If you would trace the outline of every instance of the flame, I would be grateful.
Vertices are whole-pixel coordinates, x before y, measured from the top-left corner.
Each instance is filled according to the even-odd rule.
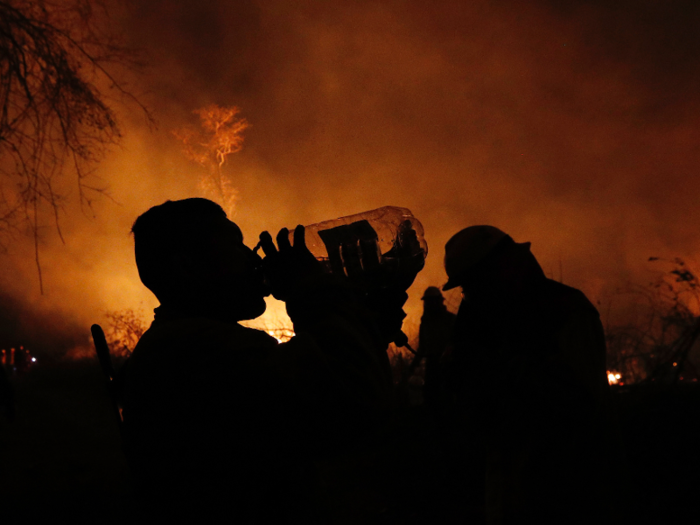
[[[621,381],[621,374],[615,371],[608,371],[607,374],[608,381],[610,385],[624,385],[624,382]]]
[[[220,106],[214,104],[194,111],[200,118],[202,131],[191,128],[183,128],[174,132],[175,136],[183,142],[186,156],[191,160],[209,169],[212,165],[223,166],[228,156],[241,150],[243,142],[243,131],[248,128],[248,121],[237,117],[241,109],[235,106],[230,107]]]
[[[205,168],[208,172],[200,178],[200,187],[204,192],[206,196],[220,202],[227,215],[232,216],[237,195],[236,190],[231,180],[223,173],[222,169],[229,155],[239,152],[242,148],[243,142],[243,133],[249,126],[247,120],[237,116],[240,112],[240,108],[233,106],[229,107],[212,104],[194,111],[200,118],[200,129],[195,129],[191,127],[176,130],[172,133],[183,143],[185,156]]]
[[[267,329],[266,333],[276,339],[279,343],[283,343],[289,341],[295,334],[293,330],[289,328],[278,328],[274,329]]]

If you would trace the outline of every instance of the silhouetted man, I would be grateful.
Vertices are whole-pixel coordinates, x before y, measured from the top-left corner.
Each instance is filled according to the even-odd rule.
[[[285,229],[277,237],[279,252],[266,232],[260,235],[265,261],[244,245],[242,233],[218,205],[205,199],[189,199],[156,205],[138,218],[132,227],[140,279],[160,300],[153,324],[140,340],[125,367],[124,424],[125,447],[146,519],[207,522],[258,523],[314,522],[318,518],[309,500],[309,466],[312,459],[361,441],[382,420],[388,407],[391,385],[386,346],[400,326],[404,291],[382,299],[383,312],[367,310],[346,282],[325,274],[304,243],[304,229],[298,226],[292,247]],[[275,296],[285,301],[297,335],[282,345],[266,333],[239,325],[239,321],[255,318],[265,311],[266,280]],[[199,365],[193,369],[189,359],[196,353]]]
[[[472,226],[457,233],[446,245],[445,268],[449,279],[443,290],[461,286],[465,296],[458,313],[449,360],[450,378],[445,387],[451,400],[450,415],[461,447],[456,451],[465,469],[476,469],[477,474],[461,479],[479,513],[491,524],[600,523],[612,518],[609,502],[613,495],[606,479],[613,441],[608,413],[608,385],[606,377],[606,344],[598,312],[580,291],[546,278],[528,243],[520,244],[493,226]]]
[[[447,310],[442,293],[439,288],[431,286],[425,289],[422,299],[424,307],[419,330],[419,338],[418,355],[425,357],[425,380],[424,395],[427,403],[435,402],[431,398],[431,392],[430,387],[439,380],[434,376],[439,373],[440,359],[450,340],[456,316]]]

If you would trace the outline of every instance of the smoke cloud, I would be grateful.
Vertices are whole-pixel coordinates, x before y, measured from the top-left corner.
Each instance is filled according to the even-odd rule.
[[[199,195],[200,168],[185,158],[171,130],[198,123],[194,110],[210,104],[239,107],[248,123],[242,151],[231,156],[224,169],[238,192],[235,219],[252,247],[260,230],[310,223],[388,205],[407,207],[423,222],[430,251],[425,268],[410,291],[409,315],[418,318],[422,289],[446,281],[442,266],[443,246],[452,234],[471,224],[493,224],[520,242],[529,241],[545,272],[605,303],[626,282],[649,280],[648,256],[684,257],[691,263],[698,254],[697,167],[700,160],[700,70],[696,67],[700,56],[700,6],[695,2],[620,1],[447,1],[436,4],[414,0],[321,2],[153,0],[127,3],[117,18],[130,42],[144,51],[151,64],[135,86],[160,123],[153,131],[133,108],[121,108],[125,139],[96,170],[112,199],[97,199],[92,219],[70,205],[62,219],[65,246],[47,224],[41,246],[46,293],[39,296],[31,242],[19,235],[2,258],[4,294],[18,299],[27,310],[62,316],[88,332],[90,322],[102,321],[104,311],[132,307],[148,312],[158,303],[138,281],[128,229],[138,214],[165,200]]]

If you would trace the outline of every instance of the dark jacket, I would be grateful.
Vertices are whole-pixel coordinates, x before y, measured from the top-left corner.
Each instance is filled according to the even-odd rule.
[[[418,352],[419,356],[425,357],[425,383],[423,391],[426,402],[432,406],[439,402],[439,392],[435,393],[435,388],[441,380],[442,371],[440,361],[451,340],[456,316],[447,310],[443,304],[438,308],[425,309],[420,323]]]
[[[331,299],[317,301],[306,299],[288,307],[297,335],[282,345],[266,333],[229,322],[158,309],[153,324],[141,339],[125,367],[124,427],[125,447],[139,497],[147,509],[161,517],[167,511],[174,517],[204,522],[224,520],[246,523],[287,522],[293,520],[313,521],[313,505],[309,501],[309,464],[316,456],[333,454],[361,440],[381,422],[388,408],[391,386],[385,349],[370,316],[356,305]]]
[[[471,437],[472,453],[481,457],[485,475],[484,503],[486,522],[496,524],[527,523],[602,523],[611,516],[611,485],[608,478],[609,463],[616,460],[616,436],[610,409],[606,369],[606,348],[603,330],[597,310],[580,291],[551,280],[535,279],[526,290],[503,301],[488,305],[464,301],[460,308],[455,328],[451,361],[450,390],[453,416]]]

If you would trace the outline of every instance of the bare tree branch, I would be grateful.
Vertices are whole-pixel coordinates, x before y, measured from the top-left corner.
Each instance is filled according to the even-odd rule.
[[[697,314],[700,310],[700,280],[682,259],[665,260],[654,256],[650,261],[669,265],[671,269],[660,274],[658,278],[646,286],[636,286],[625,291],[641,299],[635,303],[643,310],[641,316],[627,324],[609,327],[606,331],[608,347],[608,368],[621,373],[626,383],[635,383],[643,381],[677,382],[683,373],[697,380],[697,371],[689,357],[700,335],[700,318]]]
[[[127,87],[116,78],[117,71],[138,67],[134,52],[122,45],[117,35],[107,28],[108,12],[100,1],[78,0],[49,1],[0,0],[0,235],[6,234],[17,221],[26,221],[35,239],[36,260],[39,268],[39,235],[44,211],[48,211],[61,239],[59,220],[65,197],[54,182],[64,179],[67,171],[75,173],[80,204],[89,208],[92,201],[90,194],[103,194],[105,189],[85,183],[93,167],[103,156],[108,147],[118,142],[122,135],[114,112],[108,102],[108,90],[113,90],[139,107],[149,122],[153,122],[152,116]]]

